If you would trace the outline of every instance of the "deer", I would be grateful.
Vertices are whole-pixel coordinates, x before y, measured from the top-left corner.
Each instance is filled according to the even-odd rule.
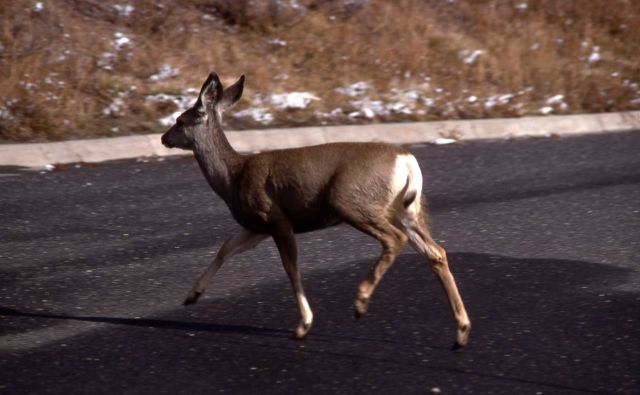
[[[270,236],[274,241],[295,296],[300,320],[294,332],[294,338],[303,339],[312,327],[314,316],[306,297],[297,263],[296,234],[317,230],[345,223],[378,240],[383,248],[376,263],[358,285],[354,303],[356,320],[365,316],[374,290],[405,245],[410,244],[429,264],[445,291],[457,327],[453,350],[468,344],[471,324],[449,266],[445,249],[431,238],[422,192],[423,177],[417,159],[403,147],[382,143],[344,142],[243,154],[236,152],[225,135],[222,125],[223,113],[234,105],[242,96],[245,79],[244,75],[225,89],[216,73],[211,72],[203,84],[196,102],[179,116],[172,127],[161,136],[163,146],[192,151],[201,170],[213,191],[225,202],[241,230],[225,241],[206,270],[198,279],[184,301],[185,305],[195,304],[206,289],[214,276],[228,258],[251,249]]]

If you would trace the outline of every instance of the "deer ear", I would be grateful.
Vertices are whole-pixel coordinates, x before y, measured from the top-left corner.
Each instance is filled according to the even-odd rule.
[[[212,72],[209,75],[202,87],[199,96],[199,100],[202,105],[204,111],[214,108],[216,104],[220,101],[223,95],[223,90],[222,85],[217,74]]]
[[[243,92],[245,77],[246,76],[242,75],[237,82],[225,89],[224,90],[222,98],[220,104],[224,110],[231,108],[241,97]]]

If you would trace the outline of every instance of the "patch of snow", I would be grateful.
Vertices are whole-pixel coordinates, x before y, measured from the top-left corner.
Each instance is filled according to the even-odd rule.
[[[110,52],[103,52],[100,56],[97,61],[97,66],[102,69],[105,70],[112,70],[112,64],[116,57],[116,55]]]
[[[502,95],[494,95],[487,97],[484,103],[484,107],[487,109],[491,109],[497,105],[504,105],[508,103],[512,99],[514,95],[512,94],[504,94]]]
[[[167,64],[163,64],[158,71],[158,72],[150,76],[149,81],[156,82],[168,79],[179,75],[179,69],[174,68]]]
[[[445,145],[455,143],[456,141],[455,139],[447,138],[437,138],[431,142],[436,145]]]
[[[544,106],[546,107],[542,107],[539,111],[541,114],[546,115],[551,114],[549,113],[553,112],[553,108],[549,106]]]
[[[422,97],[422,101],[425,106],[429,107],[433,107],[435,103],[435,101],[433,98],[429,97]]]
[[[317,101],[321,99],[311,93],[307,92],[289,92],[291,93],[274,94],[270,95],[269,98],[270,103],[280,110],[287,109],[304,109],[309,105],[311,101]]]
[[[530,49],[531,51],[535,51],[539,49],[540,48],[540,44],[539,43],[535,43],[531,45]]]
[[[250,117],[255,121],[266,125],[270,124],[273,120],[273,115],[265,108],[249,108],[244,110],[236,112],[233,115],[237,117]]]
[[[364,81],[360,81],[355,83],[345,85],[341,87],[335,89],[336,92],[343,94],[347,96],[354,97],[362,95],[368,90],[370,89],[370,84]]]
[[[277,46],[285,47],[287,44],[287,42],[283,40],[276,38],[268,40],[270,41],[267,42],[272,45]]]
[[[475,50],[471,51],[467,49],[466,49],[459,52],[459,56],[462,61],[466,64],[474,64],[478,57],[484,53],[484,51],[480,50]]]
[[[41,93],[41,96],[44,97],[45,101],[54,101],[59,99],[59,97],[53,93],[51,92],[45,92]]]
[[[515,5],[515,8],[519,10],[525,10],[529,7],[528,6],[527,2],[523,2]]]
[[[286,73],[280,73],[282,74],[278,74],[273,77],[272,76],[272,80],[279,81],[284,81],[289,79],[289,75]]]
[[[126,18],[130,16],[135,9],[135,7],[129,4],[114,4],[113,7],[116,10],[119,15]]]
[[[421,96],[421,92],[417,90],[413,89],[395,89],[395,88],[391,90],[392,97],[395,99],[400,100],[406,103],[414,105]]]
[[[15,118],[11,113],[10,109],[4,106],[0,106],[0,119],[3,119],[9,121],[13,121],[16,119]]]
[[[315,110],[313,113],[313,114],[316,118],[323,119],[329,118],[332,116],[328,113],[326,113],[321,111]]]
[[[340,107],[334,109],[329,112],[329,115],[333,117],[339,116],[343,114],[343,109]]]
[[[131,39],[122,33],[120,32],[116,32],[114,33],[113,48],[117,51],[119,51],[125,47],[130,47],[132,44]]]
[[[497,103],[497,96],[494,95],[489,97],[485,100],[484,105],[485,109],[492,109]]]
[[[341,107],[337,107],[332,110],[328,113],[316,110],[314,113],[315,116],[320,119],[328,119],[340,117],[344,115],[344,111]],[[323,122],[324,125],[327,122]]]
[[[587,59],[588,63],[594,63],[600,61],[601,58],[600,53],[600,47],[598,46],[594,46],[591,53]]]
[[[24,89],[28,91],[32,91],[36,86],[36,84],[31,82],[20,81],[18,84],[20,86]]]
[[[405,103],[401,102],[394,102],[386,105],[386,107],[390,112],[398,114],[411,114],[413,113],[412,108],[413,110],[413,106],[411,106],[411,107]]]
[[[506,94],[502,95],[499,95],[497,99],[499,104],[506,104],[512,99],[514,95],[512,94]]]
[[[53,171],[55,169],[55,165],[51,164],[47,164],[43,166],[43,170],[48,171]]]
[[[534,91],[534,88],[532,87],[528,87],[526,88],[521,90],[516,93],[519,95],[523,95]]]
[[[33,10],[36,12],[42,12],[40,11],[44,10],[44,6],[43,2],[36,2],[33,6]]]
[[[546,101],[546,104],[550,105],[559,104],[564,102],[564,96],[560,94],[548,98]]]
[[[72,53],[72,51],[68,49],[65,49],[56,59],[56,61],[59,62],[65,61]]]
[[[151,95],[146,96],[144,100],[151,102],[169,102],[174,103],[179,110],[184,111],[190,107],[197,99],[197,95],[194,94],[193,90],[188,90],[183,92],[183,94],[177,95],[173,95],[162,93]]]
[[[386,103],[381,100],[371,100],[370,98],[366,97],[361,100],[356,100],[349,103],[357,110],[348,114],[349,117],[354,118],[360,117],[371,118],[378,116],[386,116],[392,113],[399,114],[412,114],[415,108],[415,104],[419,97],[413,93],[404,96],[396,92],[395,98],[396,100]],[[402,91],[406,93],[408,91]]]
[[[296,0],[289,0],[285,2],[285,1],[280,0],[276,2],[279,3],[280,6],[287,6],[291,8],[296,9],[302,10],[306,8]]]
[[[471,103],[475,103],[477,101],[477,97],[473,95],[467,98],[467,102]]]
[[[382,101],[378,100],[370,100],[369,98],[365,98],[362,100],[351,101],[351,105],[358,110],[349,114],[349,117],[355,118],[356,117],[361,117],[372,118],[378,115],[388,115],[389,111]]]
[[[387,105],[387,109],[393,113],[406,114],[411,114],[415,108],[417,102],[421,96],[421,92],[417,90],[413,89],[391,89],[391,98],[393,101]]]
[[[112,116],[117,115],[121,112],[123,105],[124,107],[124,102],[120,97],[116,97],[109,106],[103,109],[102,113],[107,116]]]
[[[543,114],[547,114],[558,108],[561,110],[566,110],[568,106],[564,101],[564,95],[558,94],[548,98],[545,103],[547,105],[539,110]]]
[[[180,111],[176,111],[169,115],[168,116],[157,119],[158,123],[159,123],[163,126],[167,127],[172,126],[175,122],[176,119],[180,116],[182,112]]]

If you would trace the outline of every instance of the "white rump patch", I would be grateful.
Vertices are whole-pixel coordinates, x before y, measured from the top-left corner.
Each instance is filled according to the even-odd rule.
[[[401,202],[407,194],[415,190],[416,194],[416,198],[406,210],[407,213],[413,216],[418,213],[420,205],[420,198],[422,191],[422,183],[423,181],[421,171],[417,161],[413,155],[407,154],[403,154],[397,156],[392,177],[392,185],[394,198],[395,197],[402,193]],[[403,194],[404,189],[407,184],[407,180],[409,184]]]

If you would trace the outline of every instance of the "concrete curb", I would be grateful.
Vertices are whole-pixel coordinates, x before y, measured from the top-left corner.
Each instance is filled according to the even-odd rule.
[[[228,131],[227,135],[232,145],[240,152],[251,152],[305,146],[333,142],[353,141],[357,142],[378,141],[396,144],[406,144],[432,142],[439,138],[448,138],[459,140],[496,139],[560,136],[640,130],[640,111],[558,116],[542,116],[518,118],[383,124],[294,128],[238,131]],[[93,162],[140,157],[178,155],[190,153],[186,151],[166,149],[160,142],[160,134],[46,143],[0,144],[0,166],[43,167],[48,164],[83,162]]]

